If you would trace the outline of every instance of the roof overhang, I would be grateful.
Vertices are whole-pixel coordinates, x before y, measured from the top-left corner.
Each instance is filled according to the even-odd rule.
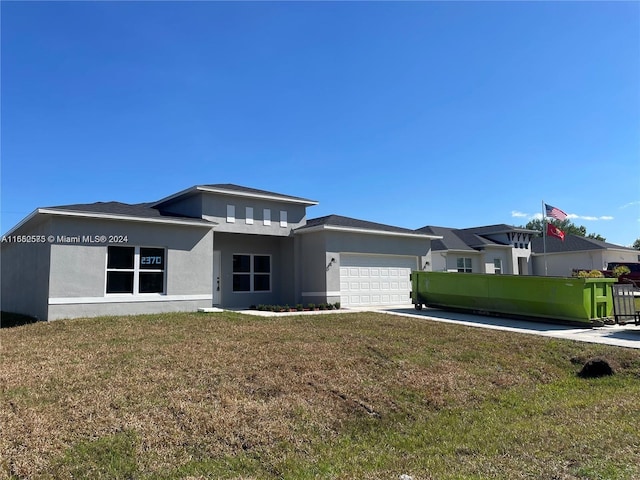
[[[322,231],[327,231],[349,233],[396,237],[411,238],[427,240],[433,240],[442,239],[442,236],[427,234],[422,234],[406,232],[397,232],[381,230],[365,229],[352,227],[348,227],[328,225],[319,225],[312,227],[303,227],[294,231],[295,234],[301,234],[312,233]]]
[[[318,205],[319,202],[305,199],[282,196],[256,193],[216,187],[200,186],[194,186],[164,198],[152,204],[151,207],[155,207],[162,204],[183,196],[187,196],[195,194],[199,192],[203,192],[220,194],[245,198],[253,198],[272,201],[310,206]]]
[[[63,210],[48,208],[38,208],[11,229],[5,235],[10,235],[39,215],[49,215],[69,217],[87,218],[145,223],[159,224],[176,225],[213,229],[219,224],[213,222],[195,221],[187,219],[173,218],[152,218],[138,217],[126,215],[110,214],[95,212],[89,212],[69,210]]]

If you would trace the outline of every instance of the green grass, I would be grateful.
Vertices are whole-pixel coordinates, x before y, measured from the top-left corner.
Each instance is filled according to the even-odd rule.
[[[268,479],[364,478],[397,479],[403,473],[418,479],[640,479],[640,351],[636,350],[451,325],[424,320],[367,313],[262,318],[230,313],[212,314],[172,314],[74,320],[32,324],[0,331],[2,354],[0,361],[0,477],[43,479],[73,478],[154,479],[245,478]],[[576,375],[587,359],[602,356],[616,368],[615,376],[583,380]]]

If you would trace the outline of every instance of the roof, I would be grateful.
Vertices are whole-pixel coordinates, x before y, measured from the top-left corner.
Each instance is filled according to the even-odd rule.
[[[78,204],[47,207],[43,208],[47,210],[55,210],[70,211],[92,213],[99,213],[117,215],[125,215],[146,218],[158,218],[163,216],[159,210],[150,207],[151,203],[129,204],[113,201],[109,202],[98,202],[87,204]]]
[[[503,224],[485,226],[460,229],[434,226],[425,226],[416,231],[430,233],[442,236],[442,240],[435,240],[432,244],[432,250],[437,251],[451,250],[458,251],[477,251],[489,246],[509,246],[509,243],[502,242],[489,238],[490,236],[511,233],[518,233],[533,234],[538,233],[535,231]]]
[[[190,187],[182,191],[159,200],[149,205],[154,207],[177,199],[183,197],[194,195],[200,192],[218,193],[228,195],[255,198],[278,201],[289,203],[296,203],[310,206],[319,204],[317,201],[295,196],[287,195],[274,192],[241,186],[233,184],[203,184]]]
[[[39,215],[56,215],[91,218],[98,218],[114,220],[135,221],[152,223],[175,224],[212,228],[217,224],[202,219],[173,215],[165,215],[156,209],[150,207],[150,203],[129,204],[113,202],[99,202],[88,204],[78,204],[38,208],[9,231],[7,235],[16,231],[25,224]]]
[[[467,228],[461,230],[470,231],[477,235],[482,235],[480,236],[506,233],[510,233],[514,232],[519,233],[530,233],[535,234],[539,231],[526,229],[521,227],[517,227],[505,224],[497,224],[493,225]]]
[[[458,229],[445,227],[431,226],[426,226],[416,231],[442,236],[442,239],[432,241],[432,250],[437,251],[447,250],[464,251],[476,251],[481,248],[488,246],[504,246],[505,244],[480,236],[469,229]]]
[[[590,238],[570,234],[566,234],[564,242],[558,238],[549,236],[546,237],[546,253],[562,253],[582,251],[595,250],[618,249],[635,251],[634,249]],[[544,254],[544,241],[543,237],[537,237],[532,240],[531,246],[533,254]]]
[[[364,233],[384,233],[394,235],[429,238],[433,238],[435,236],[426,232],[417,232],[414,230],[352,218],[333,214],[326,216],[308,220],[305,226],[300,227],[295,230],[296,233],[305,233],[309,231],[328,230],[335,230],[350,231]]]

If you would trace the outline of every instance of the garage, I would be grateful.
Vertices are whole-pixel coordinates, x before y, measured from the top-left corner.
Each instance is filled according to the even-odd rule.
[[[413,256],[342,254],[340,264],[340,295],[342,307],[360,307],[388,305],[411,305],[410,292],[411,288],[410,279],[410,273],[417,268],[417,258]]]

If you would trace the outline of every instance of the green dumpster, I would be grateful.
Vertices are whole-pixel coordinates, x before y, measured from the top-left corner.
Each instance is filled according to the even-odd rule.
[[[617,281],[613,278],[595,278],[553,277],[437,272],[414,271],[411,275],[412,285],[412,301],[417,309],[424,305],[440,308],[463,309],[481,313],[511,315],[593,324],[612,315],[613,304],[610,284]]]

